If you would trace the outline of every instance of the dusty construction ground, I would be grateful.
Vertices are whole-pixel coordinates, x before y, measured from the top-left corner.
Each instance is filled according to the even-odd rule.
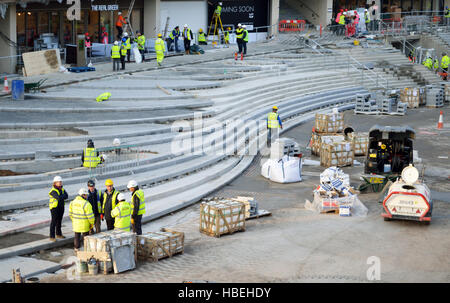
[[[408,111],[407,117],[353,115],[352,111],[346,112],[346,123],[353,126],[357,131],[367,131],[373,124],[388,125],[410,125],[417,131],[414,146],[426,165],[426,183],[431,189],[439,192],[434,195],[433,219],[429,226],[417,222],[403,221],[384,222],[380,215],[382,206],[377,202],[378,194],[367,194],[358,196],[370,211],[366,218],[348,218],[330,214],[318,215],[304,209],[305,199],[312,197],[312,190],[319,181],[318,175],[324,168],[307,166],[303,168],[304,182],[293,184],[278,184],[267,181],[260,174],[259,159],[241,176],[212,196],[232,197],[238,195],[251,195],[256,197],[261,208],[272,212],[272,216],[246,221],[246,231],[215,238],[206,236],[198,232],[199,204],[144,226],[144,231],[154,231],[163,226],[185,232],[185,253],[155,263],[139,262],[136,270],[116,275],[81,276],[80,280],[68,281],[65,274],[53,275],[41,279],[41,282],[179,282],[186,280],[205,280],[217,282],[367,282],[366,273],[370,266],[366,260],[371,256],[379,257],[381,264],[381,282],[450,282],[450,239],[448,235],[450,214],[450,129],[447,125],[443,132],[436,129],[439,110],[422,108]],[[303,146],[308,142],[313,121],[311,121],[290,131],[282,136],[294,138]],[[343,169],[351,175],[353,185],[359,184],[358,175],[363,169],[362,165]],[[47,259],[52,259],[47,252],[36,257]]]

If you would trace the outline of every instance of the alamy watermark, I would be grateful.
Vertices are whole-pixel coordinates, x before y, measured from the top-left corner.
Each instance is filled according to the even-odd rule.
[[[366,275],[368,280],[371,281],[377,281],[381,280],[381,262],[379,257],[374,256],[370,256],[367,260],[367,264],[371,266],[367,269]]]

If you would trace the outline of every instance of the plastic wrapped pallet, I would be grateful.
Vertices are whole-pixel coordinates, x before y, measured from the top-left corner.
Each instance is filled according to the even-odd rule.
[[[354,150],[354,155],[357,156],[366,156],[368,151],[368,147],[369,141],[368,133],[357,133],[353,132],[348,134],[348,139],[353,142]]]
[[[367,216],[368,210],[366,206],[360,201],[357,195],[345,196],[346,197],[331,198],[327,196],[323,196],[316,192],[315,191],[313,201],[306,200],[305,205],[305,209],[313,211],[317,213],[324,213],[332,211],[338,213],[341,206],[346,206],[350,208],[351,215],[355,217],[363,217]]]
[[[139,259],[142,260],[158,261],[160,259],[172,256],[179,253],[183,253],[184,249],[184,233],[181,232],[165,230],[158,232],[149,232],[142,235],[137,235],[137,254]]]
[[[420,104],[420,92],[419,88],[406,88],[402,90],[401,89],[400,100],[400,101],[407,104],[408,108],[418,108]]]
[[[353,142],[343,141],[345,142],[335,142],[331,144],[322,144],[320,154],[320,158],[321,166],[325,167],[338,166],[352,166],[354,158],[354,151]]]
[[[315,119],[315,131],[319,133],[338,133],[343,132],[344,126],[344,113],[334,112],[333,113],[323,114],[316,114]]]
[[[249,218],[252,215],[256,215],[258,212],[258,203],[253,197],[249,197],[237,196],[237,197],[232,199],[233,201],[237,201],[245,204],[245,218]]]
[[[245,231],[245,203],[229,200],[202,202],[200,206],[200,232],[210,236],[220,237],[222,235],[227,234],[231,234],[238,231]]]
[[[135,248],[136,246],[136,233],[128,232],[117,230],[104,232],[84,237],[84,252],[106,252],[112,261],[105,264],[99,263],[106,268],[106,273],[112,268],[114,268],[114,273],[117,273],[135,268],[136,254]]]
[[[265,161],[262,165],[261,170],[261,175],[266,178],[274,182],[281,183],[288,183],[299,182],[302,180],[301,176],[302,166],[302,162],[300,157],[293,157],[285,156],[279,160],[269,159]]]

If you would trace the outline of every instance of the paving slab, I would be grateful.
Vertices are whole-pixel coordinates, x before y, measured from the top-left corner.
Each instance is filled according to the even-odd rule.
[[[45,272],[55,272],[61,268],[61,265],[57,263],[43,260],[39,260],[34,258],[14,256],[15,257],[0,259],[0,283],[10,282],[12,279],[12,270],[20,268],[21,276],[27,278],[38,275]]]

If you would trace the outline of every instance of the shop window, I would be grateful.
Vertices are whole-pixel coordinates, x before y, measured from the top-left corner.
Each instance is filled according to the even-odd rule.
[[[402,11],[405,12],[410,12],[412,8],[412,0],[402,0]]]
[[[86,15],[87,15],[85,10],[81,10],[80,15],[80,20],[76,20],[75,23],[76,30],[75,31],[77,35],[83,35],[87,32],[86,21]]]
[[[26,36],[25,17],[26,13],[22,12],[18,12],[16,18],[17,41],[17,42],[20,47],[24,47],[26,44]]]
[[[114,28],[112,18],[112,13],[108,11],[101,11],[100,14],[100,30],[102,31],[103,26],[108,34],[108,43],[112,43],[114,40]]]
[[[59,33],[60,19],[59,12],[54,11],[50,13],[51,19],[50,21],[51,27],[50,31],[55,35],[56,38],[57,36],[59,41]]]
[[[38,19],[38,34],[40,35],[45,33],[49,33],[49,13],[47,12],[38,12],[37,14],[36,12]]]
[[[421,11],[422,9],[421,4],[421,0],[413,0],[413,10],[416,11]]]
[[[64,44],[74,44],[73,35],[73,21],[69,21],[67,18],[63,18],[64,22],[63,27],[64,35],[63,33],[63,38]]]
[[[99,12],[97,11],[89,11],[88,16],[88,29],[87,31],[90,35],[91,39],[91,41],[96,42],[100,42],[101,34],[101,28],[99,28]]]
[[[37,22],[37,13],[30,12],[26,12],[26,17],[25,15],[26,21],[26,46],[30,48],[34,48],[34,41],[37,37],[38,39]]]

